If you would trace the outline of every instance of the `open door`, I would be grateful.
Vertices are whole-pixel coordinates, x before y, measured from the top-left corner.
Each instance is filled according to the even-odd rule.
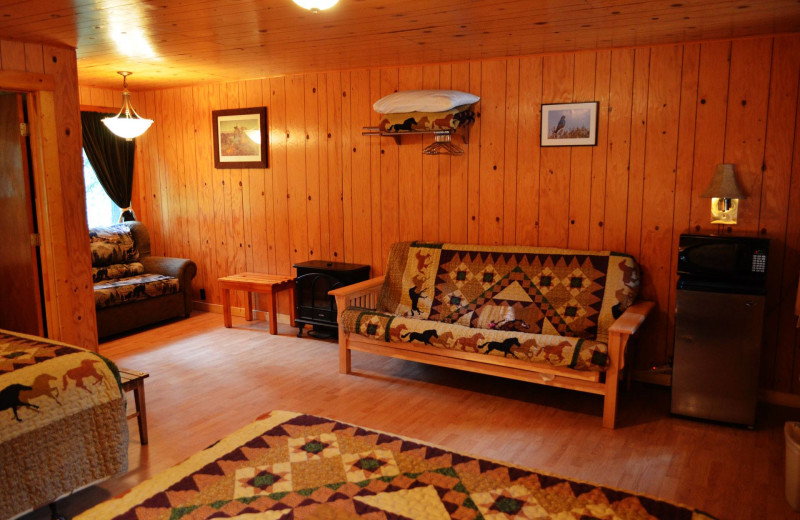
[[[36,228],[34,194],[32,189],[24,105],[24,94],[0,92],[0,228],[4,231],[0,251],[0,328],[18,332],[42,336],[46,336],[45,323],[43,318],[38,245],[39,239]]]

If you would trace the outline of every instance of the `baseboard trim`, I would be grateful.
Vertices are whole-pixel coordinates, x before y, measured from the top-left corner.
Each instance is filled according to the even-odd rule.
[[[193,301],[193,309],[195,310],[215,313],[219,314],[223,313],[223,305],[200,301]],[[253,309],[253,315],[254,319],[263,320],[268,320],[268,312],[256,309]],[[231,306],[231,316],[244,317],[245,315],[245,309],[242,307]],[[290,320],[289,316],[281,313],[277,313],[277,322],[284,324],[289,324]]]
[[[667,372],[655,372],[644,368],[643,370],[634,370],[631,376],[633,380],[646,383],[659,385],[669,387],[671,386],[671,373]]]
[[[794,408],[800,408],[800,395],[789,393],[770,390],[759,390],[758,400],[760,401],[775,405]]]

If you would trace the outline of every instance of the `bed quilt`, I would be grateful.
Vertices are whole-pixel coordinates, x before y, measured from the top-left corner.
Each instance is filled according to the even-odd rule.
[[[51,340],[0,330],[0,483],[0,518],[10,518],[31,509],[43,506],[61,496],[126,470],[128,435],[124,401],[116,368],[113,363],[92,352]]]
[[[218,518],[261,520],[320,519],[428,520],[572,519],[697,520],[710,518],[697,511],[657,499],[456,453],[415,441],[316,416],[276,410],[176,466],[144,482],[123,495],[87,511],[75,520],[196,520]]]

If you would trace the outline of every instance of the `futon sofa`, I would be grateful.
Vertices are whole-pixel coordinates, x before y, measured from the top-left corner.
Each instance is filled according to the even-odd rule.
[[[639,269],[633,257],[615,253],[518,246],[487,246],[410,242],[393,244],[384,276],[330,291],[337,299],[340,349],[340,373],[350,373],[352,349],[415,361],[604,395],[603,426],[614,429],[618,383],[625,360],[625,352],[629,337],[637,331],[655,304],[635,301],[639,286]]]
[[[95,302],[99,337],[104,337],[176,317],[189,317],[192,305],[192,282],[197,268],[193,261],[186,259],[155,256],[150,254],[150,238],[146,227],[139,221],[131,221],[112,226],[89,229],[92,262]]]

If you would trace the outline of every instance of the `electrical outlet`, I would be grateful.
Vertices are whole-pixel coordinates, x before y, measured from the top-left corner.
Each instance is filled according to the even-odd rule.
[[[204,301],[205,299],[206,301],[206,296],[205,289],[203,289],[201,288],[199,292],[200,294],[200,299]]]

